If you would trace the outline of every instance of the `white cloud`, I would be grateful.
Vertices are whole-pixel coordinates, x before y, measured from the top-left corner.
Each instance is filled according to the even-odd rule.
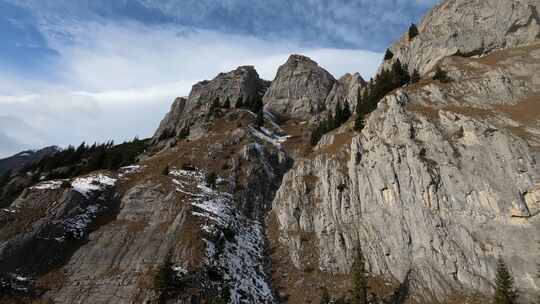
[[[53,144],[62,146],[88,141],[125,140],[136,135],[143,137],[151,135],[175,97],[187,95],[194,82],[212,78],[220,72],[231,70],[241,65],[254,65],[264,79],[273,79],[279,65],[283,64],[291,52],[309,55],[337,77],[347,72],[360,72],[366,79],[375,72],[380,62],[381,54],[358,50],[318,49],[306,49],[291,41],[264,40],[251,37],[222,34],[210,31],[188,31],[171,27],[141,25],[137,23],[92,23],[63,24],[54,26],[45,24],[42,28],[50,46],[60,55],[54,70],[58,71],[53,80],[30,81],[0,74],[0,105],[3,115],[18,119],[41,133],[33,137],[16,135],[13,128],[3,132],[25,145],[36,147]]]

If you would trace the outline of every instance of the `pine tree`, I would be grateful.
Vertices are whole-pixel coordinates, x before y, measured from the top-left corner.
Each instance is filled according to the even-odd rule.
[[[333,122],[334,127],[337,127],[342,123],[343,119],[343,110],[341,102],[338,102],[338,103],[335,110],[334,123]]]
[[[352,271],[353,288],[352,295],[352,304],[367,304],[368,302],[367,298],[368,294],[368,278],[366,269],[365,265],[366,261],[362,251],[361,245],[359,243],[356,250],[356,256],[353,264]]]
[[[345,104],[343,108],[343,113],[342,111],[344,121],[342,122],[345,122],[350,118],[352,114],[350,109],[349,104],[348,102],[345,102]]]
[[[496,286],[494,298],[494,304],[515,304],[517,300],[518,296],[517,292],[514,288],[514,280],[504,260],[500,256],[499,258],[497,267],[497,271],[495,283]]]
[[[170,172],[169,165],[166,165],[162,171],[162,175],[167,176],[169,173]]]
[[[256,115],[255,125],[260,128],[261,127],[264,125],[264,112],[261,110],[260,110],[256,113],[257,117]]]
[[[163,263],[159,268],[154,278],[154,288],[160,295],[161,300],[167,299],[175,290],[178,286],[178,282],[176,274],[174,270],[172,260],[170,252],[166,257]]]
[[[394,87],[397,87],[402,86],[410,82],[410,78],[407,65],[402,65],[400,59],[396,60],[392,66],[391,75],[392,73],[392,89],[390,89],[390,91],[394,89]]]
[[[365,121],[364,114],[359,112],[356,117],[355,122],[354,129],[359,132],[362,131],[365,126]]]
[[[435,73],[432,79],[434,80],[438,80],[443,83],[449,82],[450,80],[446,71],[442,70],[443,69],[439,66],[437,66]]]
[[[216,98],[212,103],[210,107],[209,114],[212,115],[218,114],[220,107],[221,107],[219,98]]]
[[[187,139],[185,138],[189,137],[190,133],[190,129],[189,125],[187,126],[185,126],[180,132],[178,136],[181,139]]]
[[[223,103],[223,108],[228,109],[230,108],[230,101],[228,97],[227,98],[224,104]]]
[[[414,69],[412,74],[411,77],[411,83],[416,83],[420,81],[421,77],[417,69]]]
[[[394,55],[389,48],[388,50],[387,48],[384,58],[384,60],[387,61],[393,58],[394,56]]]
[[[417,26],[413,22],[409,28],[409,40],[412,41],[415,37],[419,35],[419,32]]]
[[[258,112],[263,110],[262,96],[258,96],[253,100],[252,101],[250,105],[250,110],[255,113],[259,113]]]
[[[243,97],[241,95],[237,100],[236,105],[235,103],[235,108],[239,109],[244,107]]]
[[[329,304],[331,303],[331,299],[327,288],[323,288],[322,294],[321,297],[320,304]]]
[[[217,179],[217,174],[215,172],[211,172],[207,174],[205,181],[207,186],[211,188],[215,188]]]

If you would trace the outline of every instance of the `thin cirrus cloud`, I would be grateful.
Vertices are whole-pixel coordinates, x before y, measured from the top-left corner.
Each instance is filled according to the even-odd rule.
[[[89,142],[110,140],[121,141],[137,136],[146,137],[152,134],[175,97],[187,95],[192,85],[200,80],[213,78],[219,72],[231,70],[240,65],[255,65],[261,77],[271,80],[280,64],[292,53],[302,53],[311,57],[337,77],[347,72],[359,72],[366,78],[373,74],[380,62],[382,49],[374,42],[371,46],[361,47],[361,30],[351,30],[335,21],[339,18],[350,18],[347,7],[341,12],[337,6],[332,7],[315,0],[303,1],[309,14],[316,16],[324,9],[331,9],[336,17],[311,23],[304,18],[293,24],[296,29],[282,35],[279,28],[272,28],[264,18],[269,18],[290,1],[254,1],[253,11],[262,17],[255,20],[247,20],[235,27],[229,18],[245,7],[241,5],[242,1],[227,0],[213,6],[210,2],[170,1],[128,0],[115,2],[93,1],[59,1],[3,0],[9,2],[8,12],[21,16],[17,21],[4,20],[7,30],[29,31],[38,38],[22,41],[10,41],[25,49],[24,56],[43,58],[38,65],[10,64],[0,61],[0,106],[2,113],[0,120],[0,157],[17,152],[21,148],[36,148],[46,145],[75,145],[83,141]],[[199,17],[188,20],[177,12],[181,7]],[[216,20],[214,9],[227,6],[227,13]],[[295,7],[292,13],[283,11],[282,21],[291,23],[289,14],[298,13],[299,8]],[[371,1],[361,1],[370,12],[377,12]],[[425,6],[404,4],[402,12]],[[64,7],[70,16],[58,15],[58,7]],[[318,44],[311,36],[318,32],[322,39]],[[329,31],[336,33],[336,37],[330,38]],[[406,3],[400,0],[383,2]],[[417,15],[409,12],[410,19]]]

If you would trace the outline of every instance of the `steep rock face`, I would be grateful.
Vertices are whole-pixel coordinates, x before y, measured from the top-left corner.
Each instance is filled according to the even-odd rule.
[[[303,268],[301,255],[306,245],[301,238],[304,234],[313,234],[317,242],[318,265],[324,272],[347,273],[350,267],[355,246],[360,242],[368,257],[370,269],[375,273],[402,281],[407,277],[419,297],[443,299],[454,291],[475,290],[490,294],[495,273],[496,259],[500,255],[506,259],[524,293],[529,295],[540,287],[540,283],[534,276],[538,255],[537,243],[540,226],[540,203],[537,198],[540,173],[538,162],[540,125],[537,119],[539,112],[537,44],[498,52],[481,59],[447,58],[443,63],[455,80],[450,83],[424,81],[387,96],[370,116],[363,132],[343,142],[344,129],[323,137],[314,155],[297,161],[295,167],[286,174],[273,204],[280,228],[281,241],[289,248],[289,256],[298,268]]]
[[[429,72],[442,58],[453,55],[462,55],[466,56],[486,54],[496,49],[508,48],[526,44],[536,41],[540,38],[540,19],[538,12],[540,1],[536,0],[489,0],[481,1],[459,0],[447,0],[435,7],[422,21],[418,26],[419,35],[410,41],[407,34],[390,48],[395,55],[394,59],[399,58],[402,63],[408,64],[411,71],[417,68],[422,75]],[[393,59],[384,65],[385,67],[389,67]]]
[[[269,86],[269,82],[260,79],[258,74],[253,66],[241,66],[233,71],[226,73],[221,73],[212,80],[200,82],[194,85],[188,98],[177,98],[172,105],[170,111],[162,121],[159,126],[153,137],[154,143],[175,137],[183,131],[191,128],[196,137],[201,134],[200,129],[204,129],[207,121],[207,116],[211,109],[213,103],[217,102],[222,107],[228,100],[231,107],[234,107],[240,99],[245,103],[261,97]]]
[[[27,276],[43,275],[60,266],[68,260],[74,252],[82,246],[98,223],[116,212],[118,205],[118,198],[114,190],[116,179],[103,174],[96,174],[77,178],[70,182],[66,180],[42,182],[28,189],[7,209],[3,209],[0,215],[0,236],[3,241],[0,247],[0,275],[5,276],[12,276],[23,278],[22,283],[31,284]],[[6,292],[17,294],[17,289],[11,291],[9,287]],[[18,292],[25,291],[31,286],[27,286]]]
[[[290,118],[309,119],[313,115],[323,112],[327,107],[325,103],[327,97],[336,82],[333,76],[321,67],[315,62],[307,57],[299,55],[291,55],[285,64],[280,67],[275,78],[263,99],[265,105],[265,109],[279,116],[286,118]]]
[[[0,212],[0,289],[10,286],[8,296],[27,296],[60,303],[175,303],[179,304],[200,303],[221,299],[231,303],[277,303],[268,274],[268,263],[263,221],[284,173],[290,166],[290,161],[279,145],[287,138],[276,123],[267,119],[263,127],[257,129],[253,124],[255,117],[247,110],[229,109],[223,116],[212,120],[208,132],[198,139],[186,140],[146,158],[136,165],[121,168],[118,172],[96,173],[71,180],[45,181],[25,191],[11,207]],[[155,288],[155,275],[168,257],[175,273],[184,282],[175,294],[163,299]],[[212,172],[217,174],[211,183],[210,178]],[[41,267],[35,272],[34,261]],[[74,242],[72,234],[78,237]]]
[[[335,109],[338,103],[341,103],[343,107],[345,102],[348,104],[351,112],[355,110],[361,90],[366,84],[366,83],[359,73],[351,74],[347,73],[338,80],[334,85],[332,89],[327,96],[325,104],[329,108]]]

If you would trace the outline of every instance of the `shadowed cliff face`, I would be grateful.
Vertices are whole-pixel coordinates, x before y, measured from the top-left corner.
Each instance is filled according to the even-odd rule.
[[[387,300],[407,297],[421,303],[455,298],[478,292],[484,300],[492,291],[498,255],[506,260],[526,301],[540,286],[536,273],[540,224],[540,73],[540,45],[537,32],[536,1],[483,1],[447,0],[435,8],[419,25],[420,33],[412,42],[404,38],[392,47],[395,57],[382,68],[398,58],[424,74],[419,82],[396,89],[383,98],[375,111],[367,116],[364,130],[354,132],[352,119],[324,136],[314,148],[309,139],[313,124],[346,101],[353,110],[366,84],[357,73],[336,79],[306,56],[292,55],[271,84],[260,79],[253,67],[242,67],[195,85],[188,98],[178,98],[154,135],[151,148],[142,155],[138,163],[113,172],[96,172],[69,180],[43,181],[28,189],[8,208],[0,211],[0,291],[19,300],[41,299],[62,303],[206,303],[220,299],[230,303],[294,303],[317,302],[324,286],[337,296],[350,295],[350,272],[355,247],[361,243],[371,272],[370,291]],[[175,276],[181,283],[165,298],[154,286],[156,274],[168,258]],[[235,105],[263,98],[264,110],[259,115]],[[434,81],[428,76],[435,63],[448,72],[449,82]]]

